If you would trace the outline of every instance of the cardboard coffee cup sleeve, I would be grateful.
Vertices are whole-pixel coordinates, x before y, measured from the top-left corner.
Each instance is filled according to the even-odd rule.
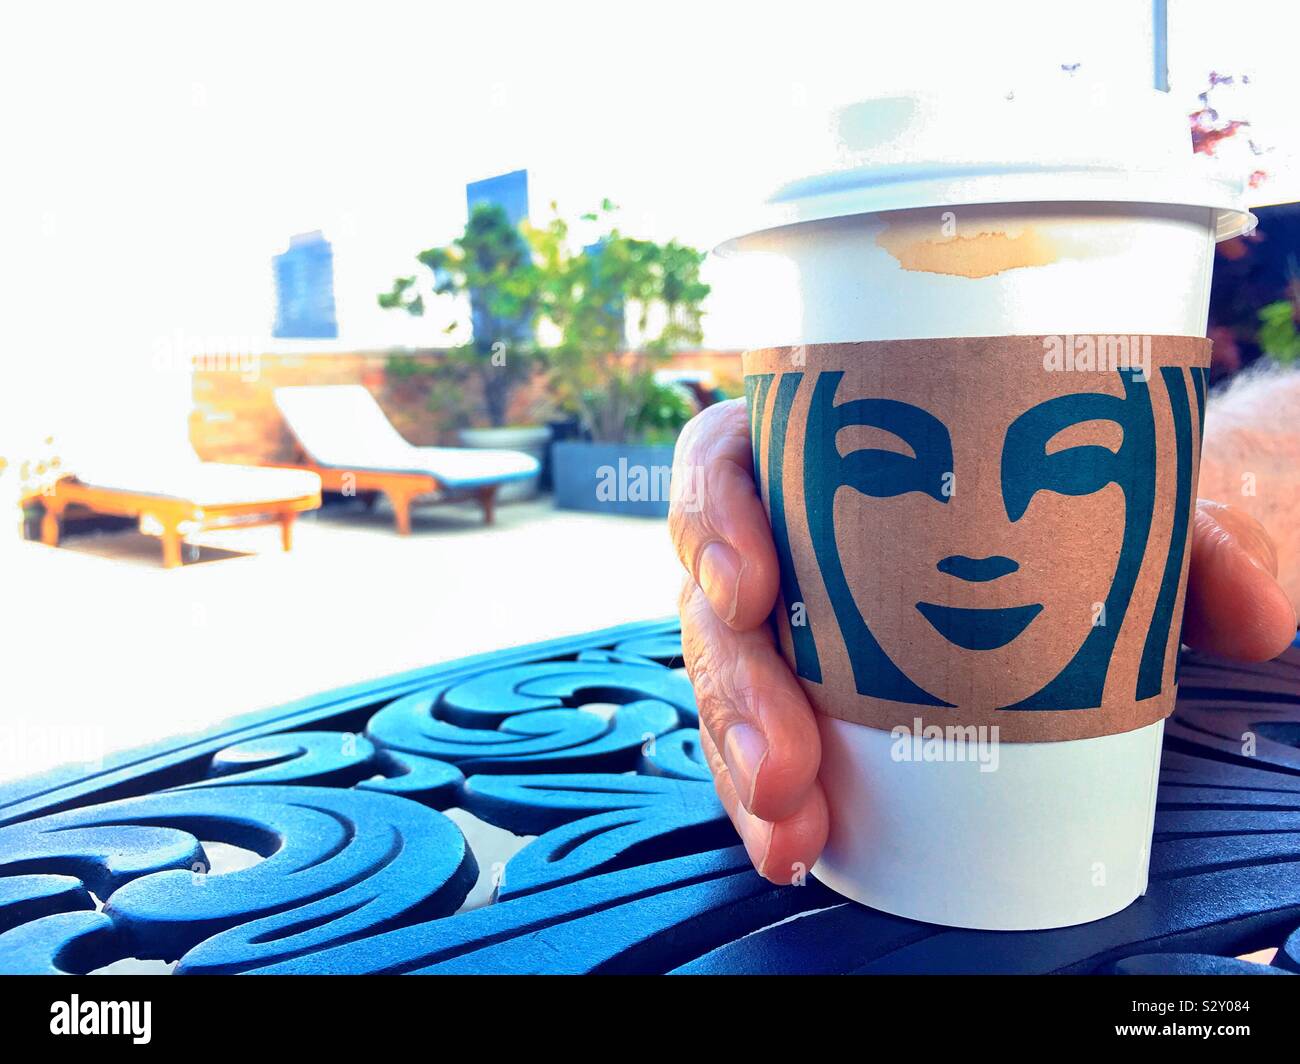
[[[1211,345],[1205,338],[1152,335],[1061,335],[951,338],[825,344],[752,350],[743,356],[756,474],[780,560],[782,588],[773,619],[782,651],[818,713],[878,729],[985,728],[1003,742],[1041,742],[1078,739],[1129,731],[1161,720],[1172,711]]]

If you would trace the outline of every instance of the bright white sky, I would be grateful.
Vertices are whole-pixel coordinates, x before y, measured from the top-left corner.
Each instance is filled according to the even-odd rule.
[[[529,169],[535,216],[554,197],[574,216],[606,195],[622,206],[623,228],[643,235],[707,243],[719,197],[739,203],[797,167],[800,138],[821,108],[899,86],[957,84],[1051,73],[1068,61],[1110,78],[1149,83],[1149,5],[1142,0],[871,2],[660,0],[650,4],[460,0],[453,3],[115,3],[11,5],[0,19],[0,182],[15,182],[0,195],[2,358],[45,379],[55,366],[114,389],[124,363],[147,365],[160,348],[206,336],[265,344],[272,314],[270,259],[297,232],[321,228],[334,245],[342,348],[438,342],[443,319],[416,321],[378,310],[373,297],[398,273],[412,271],[415,251],[451,238],[464,222],[464,183],[520,166]],[[1297,6],[1263,0],[1170,0],[1173,88],[1192,105],[1209,69],[1255,74],[1248,102],[1259,140],[1286,148],[1297,136],[1294,106],[1300,97]],[[716,347],[733,345],[744,302],[720,287],[711,301],[707,341]]]

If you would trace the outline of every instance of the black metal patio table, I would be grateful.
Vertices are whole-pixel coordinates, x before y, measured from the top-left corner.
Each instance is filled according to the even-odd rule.
[[[64,770],[0,787],[0,972],[91,972],[127,958],[177,961],[176,972],[367,973],[567,972],[794,973],[1300,972],[1300,647],[1267,665],[1241,667],[1185,652],[1178,711],[1168,723],[1148,894],[1124,912],[1090,925],[1042,932],[975,932],[914,923],[847,902],[815,881],[777,888],[755,875],[721,808],[698,750],[693,693],[682,671],[676,622],[634,625],[466,659],[340,690],[228,722],[204,734],[114,756],[92,771]],[[473,851],[455,818],[467,815],[530,840],[500,867]],[[213,842],[252,853],[243,867],[225,872],[211,864]],[[464,904],[483,875],[494,884],[490,900]],[[1234,958],[1278,946],[1270,965]]]

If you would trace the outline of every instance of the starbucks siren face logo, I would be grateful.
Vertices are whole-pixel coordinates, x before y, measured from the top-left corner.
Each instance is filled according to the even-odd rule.
[[[830,345],[858,349],[796,371],[748,376],[757,463],[783,565],[783,600],[807,603],[808,625],[781,625],[798,675],[818,684],[847,664],[857,695],[904,705],[1011,711],[1096,709],[1126,684],[1128,701],[1156,696],[1164,690],[1170,631],[1181,586],[1194,460],[1192,424],[1203,408],[1204,373],[1199,367],[1163,367],[1151,377],[1131,370],[1086,374],[1044,372],[1040,365],[995,357],[947,364],[942,374],[919,371],[916,354],[897,347],[961,341],[911,341],[890,345]],[[1123,643],[1124,665],[1111,670],[1128,614],[1149,627]],[[1151,539],[1158,505],[1184,513],[1163,519],[1161,542]],[[1156,484],[1161,461],[1172,473]],[[1023,347],[1030,338],[1002,338]]]

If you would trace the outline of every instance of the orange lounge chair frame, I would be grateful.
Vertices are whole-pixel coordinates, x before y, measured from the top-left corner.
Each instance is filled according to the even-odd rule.
[[[299,450],[296,462],[288,465],[275,464],[279,468],[292,468],[313,472],[320,476],[324,490],[349,496],[380,493],[387,497],[394,512],[396,529],[399,535],[408,536],[411,530],[411,506],[417,498],[434,493],[445,493],[445,501],[452,502],[470,498],[477,499],[483,511],[484,524],[494,523],[496,494],[500,485],[492,484],[462,491],[450,491],[434,476],[426,473],[345,469],[318,465]]]
[[[320,493],[253,502],[200,506],[191,500],[88,485],[69,477],[58,480],[51,489],[40,496],[44,509],[41,525],[41,541],[50,546],[58,546],[61,517],[68,506],[79,505],[96,512],[136,518],[148,516],[160,524],[164,569],[182,565],[181,547],[185,533],[234,526],[249,526],[279,523],[284,551],[292,549],[294,523],[299,513],[316,509],[321,505]]]

